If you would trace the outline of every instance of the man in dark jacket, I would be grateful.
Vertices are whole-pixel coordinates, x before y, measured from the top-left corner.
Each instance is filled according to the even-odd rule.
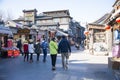
[[[17,48],[19,48],[20,52],[22,55],[23,57],[22,46],[22,42],[20,38],[17,42]]]
[[[62,65],[64,69],[68,69],[68,65],[67,67],[68,63],[69,56],[71,53],[71,49],[70,44],[64,35],[63,37],[62,35],[62,38],[58,46],[58,53],[61,53],[62,59]]]

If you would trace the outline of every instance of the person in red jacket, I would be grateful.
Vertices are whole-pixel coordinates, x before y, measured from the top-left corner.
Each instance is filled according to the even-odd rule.
[[[27,58],[27,62],[29,58],[28,46],[28,42],[29,41],[25,40],[23,46],[24,56],[24,60],[25,62]]]

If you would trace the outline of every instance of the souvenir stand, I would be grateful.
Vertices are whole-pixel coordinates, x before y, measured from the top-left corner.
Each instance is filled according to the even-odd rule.
[[[13,36],[12,31],[8,28],[10,27],[5,27],[4,25],[0,25],[0,56],[3,58],[11,57],[14,56],[15,57],[19,55],[19,49],[14,46],[13,47],[13,42],[12,38]],[[10,52],[11,50],[11,54]]]

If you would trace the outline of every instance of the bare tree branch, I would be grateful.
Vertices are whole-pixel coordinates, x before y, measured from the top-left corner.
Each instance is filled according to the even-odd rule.
[[[4,14],[2,10],[0,10],[0,21],[2,21],[4,16],[3,14]]]

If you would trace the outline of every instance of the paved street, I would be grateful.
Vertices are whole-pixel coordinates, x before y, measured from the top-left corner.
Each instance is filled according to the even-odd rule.
[[[70,56],[69,65],[69,69],[67,71],[62,69],[61,60],[61,58],[59,54],[57,58],[57,63],[56,67],[57,67],[56,71],[51,71],[51,62],[50,57],[48,54],[47,61],[48,62],[44,63],[42,61],[42,54],[41,57],[40,62],[36,62],[36,55],[34,55],[34,62],[32,63],[27,62],[23,62],[23,56],[20,56],[16,58],[14,58],[0,59],[0,80],[114,80],[112,75],[108,68],[107,61],[107,56],[95,56],[89,55],[87,51],[83,51],[77,50],[73,48],[72,55]]]

